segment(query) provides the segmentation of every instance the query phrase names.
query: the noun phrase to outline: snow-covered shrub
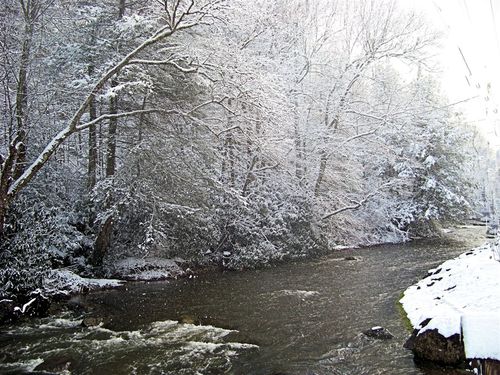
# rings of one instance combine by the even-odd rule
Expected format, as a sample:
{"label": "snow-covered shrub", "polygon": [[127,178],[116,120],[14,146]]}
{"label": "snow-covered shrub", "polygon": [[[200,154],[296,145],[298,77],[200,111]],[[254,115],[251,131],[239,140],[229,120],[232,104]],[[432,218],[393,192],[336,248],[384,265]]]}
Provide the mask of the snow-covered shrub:
{"label": "snow-covered shrub", "polygon": [[[271,261],[305,256],[324,247],[321,243],[320,231],[315,228],[311,201],[298,194],[294,194],[292,188],[269,181],[256,186],[245,196],[219,185],[208,175],[198,178],[195,183],[187,185],[183,182],[191,177],[189,169],[152,163],[142,170],[141,178],[136,178],[132,185],[128,184],[129,175],[118,175],[113,186],[114,191],[115,231],[112,250],[108,255],[107,263],[126,257],[145,257],[180,258],[198,264],[217,263],[229,268],[240,268],[251,267]],[[95,199],[101,202],[106,201],[106,194],[103,190]],[[208,161],[198,160],[198,168]],[[170,170],[177,170],[176,175],[170,175]],[[180,158],[168,161],[178,163]],[[157,173],[161,165],[163,174]],[[163,162],[160,155],[158,161]]]}
{"label": "snow-covered shrub", "polygon": [[225,266],[231,268],[240,268],[251,267],[273,261],[308,256],[325,248],[319,229],[315,227],[310,203],[304,197],[289,195],[288,191],[282,191],[270,185],[269,190],[260,191],[261,195],[254,195],[244,203],[233,201],[231,205],[219,207],[216,219],[219,224],[221,237],[215,251],[231,254],[224,261]]}
{"label": "snow-covered shrub", "polygon": [[81,271],[86,267],[86,258],[92,245],[91,241],[88,236],[88,228],[85,223],[85,210],[73,184],[75,180],[68,178],[68,171],[61,168],[57,171],[50,172],[61,178],[52,179],[42,175],[34,181],[32,186],[24,191],[10,208],[5,238],[0,244],[0,295],[27,295],[31,291],[41,287],[42,278],[52,269],[67,266],[74,266]]}
{"label": "snow-covered shrub", "polygon": [[46,253],[42,253],[40,248],[36,248],[28,244],[21,244],[10,250],[9,244],[2,244],[2,252],[0,256],[0,298],[22,298],[27,295],[32,291],[41,287],[43,279],[50,267],[50,262]]}

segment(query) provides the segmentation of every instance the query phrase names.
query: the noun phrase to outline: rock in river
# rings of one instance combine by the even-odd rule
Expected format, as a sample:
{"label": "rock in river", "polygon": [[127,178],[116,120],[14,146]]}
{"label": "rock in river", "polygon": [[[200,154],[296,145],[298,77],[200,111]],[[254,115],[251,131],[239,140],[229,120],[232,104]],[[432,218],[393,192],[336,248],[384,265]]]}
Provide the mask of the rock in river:
{"label": "rock in river", "polygon": [[371,338],[373,338],[383,340],[388,340],[393,338],[394,336],[386,329],[382,327],[378,326],[374,327],[372,327],[372,328],[363,332],[363,334]]}
{"label": "rock in river", "polygon": [[445,365],[457,366],[465,361],[465,356],[464,347],[459,335],[455,334],[450,337],[446,338],[437,331],[437,329],[432,329],[419,334],[419,330],[414,330],[413,334],[407,341],[404,346],[406,348],[412,350],[415,356],[421,359],[428,360]]}
{"label": "rock in river", "polygon": [[35,373],[66,373],[72,369],[75,359],[69,356],[53,356],[45,359],[43,363],[34,368]]}

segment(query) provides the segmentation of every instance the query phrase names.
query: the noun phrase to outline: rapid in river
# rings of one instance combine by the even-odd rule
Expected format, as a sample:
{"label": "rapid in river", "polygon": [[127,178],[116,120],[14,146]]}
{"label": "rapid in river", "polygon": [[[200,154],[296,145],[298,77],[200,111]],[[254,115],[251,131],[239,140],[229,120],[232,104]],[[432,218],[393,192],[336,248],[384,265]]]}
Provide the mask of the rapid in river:
{"label": "rapid in river", "polygon": [[[390,245],[352,250],[340,250],[323,257],[251,271],[202,274],[198,277],[164,282],[130,283],[119,289],[95,292],[78,298],[106,323],[102,326],[81,327],[82,315],[71,313],[0,328],[0,373],[20,374],[27,373],[42,363],[52,363],[51,371],[69,374],[236,374],[260,375],[283,374],[297,375],[350,374],[458,374],[462,371],[415,364],[412,353],[401,347],[410,334],[396,304],[403,290],[426,275],[427,270],[485,241],[484,228],[469,227],[453,230],[446,240],[418,241],[408,244]],[[390,340],[379,340],[366,337],[362,332],[374,326],[383,326],[395,336]]]}

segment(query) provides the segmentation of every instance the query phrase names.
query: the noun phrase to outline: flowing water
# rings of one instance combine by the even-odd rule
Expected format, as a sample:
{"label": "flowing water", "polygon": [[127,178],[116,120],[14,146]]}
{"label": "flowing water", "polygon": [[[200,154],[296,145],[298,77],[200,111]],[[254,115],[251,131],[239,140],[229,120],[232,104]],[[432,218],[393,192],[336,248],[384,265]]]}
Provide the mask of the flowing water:
{"label": "flowing water", "polygon": [[[449,235],[452,240],[420,241],[404,245],[392,245],[353,250],[338,251],[323,257],[254,271],[207,274],[194,278],[168,282],[130,283],[120,289],[96,292],[81,297],[85,304],[96,307],[94,313],[104,318],[104,327],[83,328],[80,324],[83,316],[68,314],[5,328],[0,333],[0,373],[24,374],[44,361],[62,373],[85,374],[288,374],[292,375],[357,374],[459,374],[457,370],[434,367],[420,367],[414,363],[412,353],[401,347],[409,335],[396,305],[402,291],[425,275],[427,270],[447,259],[484,242],[484,228],[462,228]],[[396,337],[385,341],[367,338],[361,333],[373,326],[383,326]]]}

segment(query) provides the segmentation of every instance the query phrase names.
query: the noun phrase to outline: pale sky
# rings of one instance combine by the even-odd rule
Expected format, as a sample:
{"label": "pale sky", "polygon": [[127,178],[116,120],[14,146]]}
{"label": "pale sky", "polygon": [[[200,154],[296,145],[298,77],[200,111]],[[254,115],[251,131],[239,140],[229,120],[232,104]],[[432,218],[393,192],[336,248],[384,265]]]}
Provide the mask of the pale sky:
{"label": "pale sky", "polygon": [[402,3],[413,7],[424,12],[435,29],[444,32],[442,47],[439,52],[437,58],[441,63],[443,68],[442,77],[442,86],[444,91],[448,96],[451,102],[456,102],[473,97],[477,97],[461,105],[463,111],[469,121],[477,124],[493,145],[500,148],[500,0],[397,0]]}

